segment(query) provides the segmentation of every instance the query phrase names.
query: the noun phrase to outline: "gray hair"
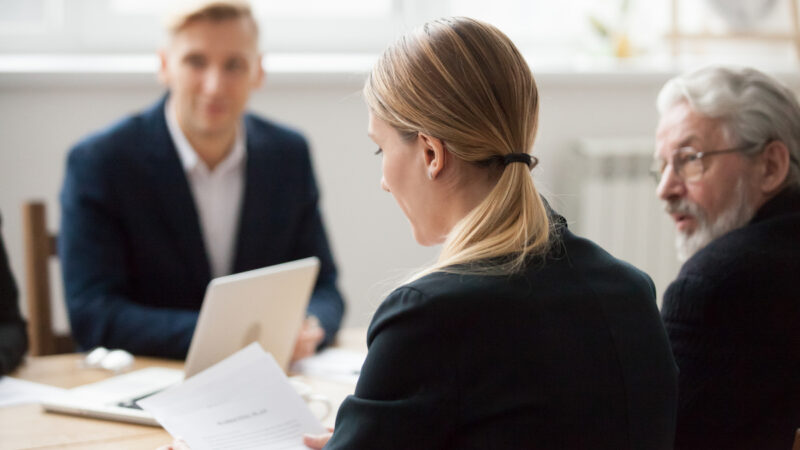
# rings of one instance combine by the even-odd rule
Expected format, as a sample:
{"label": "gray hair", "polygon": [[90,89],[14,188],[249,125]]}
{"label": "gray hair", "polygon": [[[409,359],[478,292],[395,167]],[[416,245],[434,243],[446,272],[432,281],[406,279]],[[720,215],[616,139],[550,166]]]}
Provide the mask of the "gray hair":
{"label": "gray hair", "polygon": [[746,68],[708,67],[669,80],[660,91],[657,101],[658,110],[662,115],[675,104],[684,101],[696,112],[707,117],[721,120],[726,137],[734,145],[752,145],[753,149],[747,154],[755,154],[762,149],[761,145],[770,140],[778,140],[785,144],[790,154],[790,169],[784,184],[800,188],[800,107],[794,93],[778,81],[755,69]]}

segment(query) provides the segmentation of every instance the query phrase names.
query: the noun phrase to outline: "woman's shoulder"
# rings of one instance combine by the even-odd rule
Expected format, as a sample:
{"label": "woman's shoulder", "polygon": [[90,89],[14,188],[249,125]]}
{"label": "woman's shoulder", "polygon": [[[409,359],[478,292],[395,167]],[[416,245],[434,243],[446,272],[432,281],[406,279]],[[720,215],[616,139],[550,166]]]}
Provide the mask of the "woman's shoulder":
{"label": "woman's shoulder", "polygon": [[428,327],[441,330],[457,322],[460,316],[469,315],[474,308],[485,308],[486,292],[491,291],[484,276],[440,272],[434,272],[400,286],[387,295],[374,314],[368,332],[368,343],[378,334],[393,329],[402,329],[409,327],[417,330]]}
{"label": "woman's shoulder", "polygon": [[428,301],[442,301],[450,298],[467,299],[474,297],[482,297],[482,293],[489,292],[506,283],[511,279],[518,278],[520,275],[493,275],[477,273],[472,273],[455,269],[434,272],[423,276],[399,287],[391,294],[404,295],[416,295]]}
{"label": "woman's shoulder", "polygon": [[425,307],[440,300],[442,296],[447,296],[455,290],[460,290],[462,277],[455,274],[440,272],[435,272],[423,276],[398,287],[388,294],[382,303],[379,312],[383,309],[401,309]]}
{"label": "woman's shoulder", "polygon": [[475,274],[438,271],[426,275],[398,287],[385,298],[375,315],[376,318],[423,311],[428,314],[453,314],[453,309],[468,309],[471,304],[484,302],[489,294],[494,293],[506,286],[509,280],[516,276],[492,276]]}

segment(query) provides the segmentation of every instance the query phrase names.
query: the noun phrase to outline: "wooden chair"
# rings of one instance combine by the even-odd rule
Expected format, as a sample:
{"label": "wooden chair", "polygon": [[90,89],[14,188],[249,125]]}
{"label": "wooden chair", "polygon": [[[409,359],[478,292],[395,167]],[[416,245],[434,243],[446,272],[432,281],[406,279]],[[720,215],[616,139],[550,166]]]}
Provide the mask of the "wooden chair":
{"label": "wooden chair", "polygon": [[51,313],[51,294],[49,272],[50,257],[57,257],[56,236],[47,231],[45,206],[43,202],[33,201],[24,203],[22,212],[25,255],[28,321],[29,347],[31,356],[40,356],[61,353],[68,353],[74,351],[74,342],[68,334],[57,334],[53,329]]}
{"label": "wooden chair", "polygon": [[795,437],[793,445],[792,450],[800,450],[800,428],[798,428],[795,433]]}

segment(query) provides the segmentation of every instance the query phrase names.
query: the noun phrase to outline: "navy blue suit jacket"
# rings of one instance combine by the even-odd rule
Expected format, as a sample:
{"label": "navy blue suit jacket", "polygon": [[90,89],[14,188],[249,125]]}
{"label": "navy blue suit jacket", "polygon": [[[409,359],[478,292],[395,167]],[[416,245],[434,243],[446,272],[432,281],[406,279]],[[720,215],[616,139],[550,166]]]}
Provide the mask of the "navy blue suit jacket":
{"label": "navy blue suit jacket", "polygon": [[[127,350],[137,354],[185,358],[211,273],[191,190],[165,121],[165,98],[142,113],[123,120],[77,144],[69,153],[61,199],[62,211],[59,246],[69,318],[74,337],[83,349],[100,345]],[[234,273],[314,255],[321,260],[321,268],[308,311],[318,317],[326,332],[326,342],[334,337],[345,307],[336,286],[336,271],[318,207],[318,194],[307,144],[301,134],[249,114],[244,117],[246,133],[246,173],[233,266]]]}

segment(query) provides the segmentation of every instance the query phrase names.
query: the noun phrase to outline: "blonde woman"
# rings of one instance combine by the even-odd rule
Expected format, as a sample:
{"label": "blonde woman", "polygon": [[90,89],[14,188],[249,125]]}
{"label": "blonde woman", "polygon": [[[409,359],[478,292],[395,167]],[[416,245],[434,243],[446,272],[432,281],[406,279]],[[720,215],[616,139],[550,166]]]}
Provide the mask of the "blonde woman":
{"label": "blonde woman", "polygon": [[671,448],[674,429],[677,371],[656,305],[653,285],[648,276],[567,230],[566,222],[542,201],[529,174],[537,160],[530,155],[536,132],[539,101],[536,86],[528,66],[512,42],[496,28],[466,17],[436,20],[399,39],[383,53],[366,82],[364,93],[370,114],[369,133],[383,159],[382,188],[391,193],[410,221],[415,239],[422,245],[444,244],[438,262],[389,295],[376,312],[368,332],[369,353],[354,395],[347,398],[340,408],[332,435],[305,437],[306,444],[314,448],[361,449],[489,448],[494,449],[547,448],[638,449]]}

